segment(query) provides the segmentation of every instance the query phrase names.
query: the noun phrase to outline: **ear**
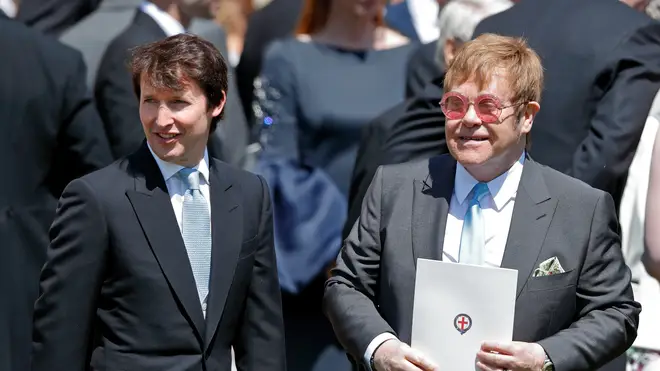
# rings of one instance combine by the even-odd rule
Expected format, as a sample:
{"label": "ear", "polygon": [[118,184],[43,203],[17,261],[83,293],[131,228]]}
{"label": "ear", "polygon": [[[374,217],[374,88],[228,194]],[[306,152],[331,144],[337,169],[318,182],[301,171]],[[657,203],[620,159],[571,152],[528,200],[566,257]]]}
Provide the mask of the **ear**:
{"label": "ear", "polygon": [[220,103],[216,106],[212,108],[212,112],[211,113],[212,117],[216,117],[220,115],[222,112],[226,102],[226,94],[223,90],[223,97]]}
{"label": "ear", "polygon": [[533,122],[536,115],[540,111],[540,106],[538,102],[532,101],[526,104],[523,114],[523,118],[521,132],[522,134],[526,134],[530,132],[532,128]]}

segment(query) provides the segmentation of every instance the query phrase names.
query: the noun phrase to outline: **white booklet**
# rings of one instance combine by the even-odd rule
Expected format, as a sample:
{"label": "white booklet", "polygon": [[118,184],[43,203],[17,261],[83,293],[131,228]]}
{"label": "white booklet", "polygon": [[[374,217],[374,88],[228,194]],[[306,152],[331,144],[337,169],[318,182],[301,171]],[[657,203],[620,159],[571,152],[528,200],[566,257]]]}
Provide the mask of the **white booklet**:
{"label": "white booklet", "polygon": [[432,359],[442,370],[463,371],[476,371],[476,355],[483,341],[512,341],[518,270],[459,264],[418,258],[416,274],[411,346],[421,351]]}

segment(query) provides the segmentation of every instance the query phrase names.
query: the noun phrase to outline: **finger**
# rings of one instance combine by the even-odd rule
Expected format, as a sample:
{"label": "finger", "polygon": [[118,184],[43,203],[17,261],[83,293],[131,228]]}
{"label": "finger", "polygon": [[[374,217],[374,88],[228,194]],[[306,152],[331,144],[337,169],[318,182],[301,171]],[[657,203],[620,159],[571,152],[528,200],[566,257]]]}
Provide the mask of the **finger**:
{"label": "finger", "polygon": [[492,368],[508,370],[509,369],[515,369],[516,358],[512,356],[504,354],[491,353],[489,352],[479,351],[477,354],[477,360],[487,366]]}
{"label": "finger", "polygon": [[412,348],[405,348],[404,351],[404,355],[406,359],[411,363],[425,371],[433,371],[438,369],[438,366],[429,358],[420,351]]}
{"label": "finger", "polygon": [[489,341],[482,343],[481,350],[488,352],[495,352],[509,355],[514,354],[514,344],[510,342],[498,342]]}

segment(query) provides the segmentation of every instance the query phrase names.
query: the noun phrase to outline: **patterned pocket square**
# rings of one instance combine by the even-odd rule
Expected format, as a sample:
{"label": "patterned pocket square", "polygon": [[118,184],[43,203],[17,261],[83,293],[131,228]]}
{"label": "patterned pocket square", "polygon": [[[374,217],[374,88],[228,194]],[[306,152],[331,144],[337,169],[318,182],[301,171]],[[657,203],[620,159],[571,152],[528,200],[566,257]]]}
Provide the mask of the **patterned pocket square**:
{"label": "patterned pocket square", "polygon": [[539,277],[564,273],[565,271],[561,265],[557,257],[556,256],[542,262],[539,266],[534,272],[533,277]]}

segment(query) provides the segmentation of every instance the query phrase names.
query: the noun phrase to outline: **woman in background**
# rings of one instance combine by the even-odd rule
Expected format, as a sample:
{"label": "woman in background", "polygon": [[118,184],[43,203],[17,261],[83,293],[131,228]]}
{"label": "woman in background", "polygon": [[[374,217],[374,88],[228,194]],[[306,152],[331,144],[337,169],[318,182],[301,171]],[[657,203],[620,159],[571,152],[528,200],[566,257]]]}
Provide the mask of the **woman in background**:
{"label": "woman in background", "polygon": [[288,368],[293,371],[340,371],[350,369],[345,354],[337,344],[331,328],[321,309],[321,302],[326,269],[333,263],[341,246],[341,231],[346,218],[348,189],[362,128],[373,118],[403,99],[406,63],[412,49],[406,38],[384,26],[383,21],[384,0],[306,0],[295,37],[275,42],[267,49],[260,77],[257,81],[255,115],[260,121],[262,151],[255,169],[266,177],[273,193],[276,247],[285,321]]}

